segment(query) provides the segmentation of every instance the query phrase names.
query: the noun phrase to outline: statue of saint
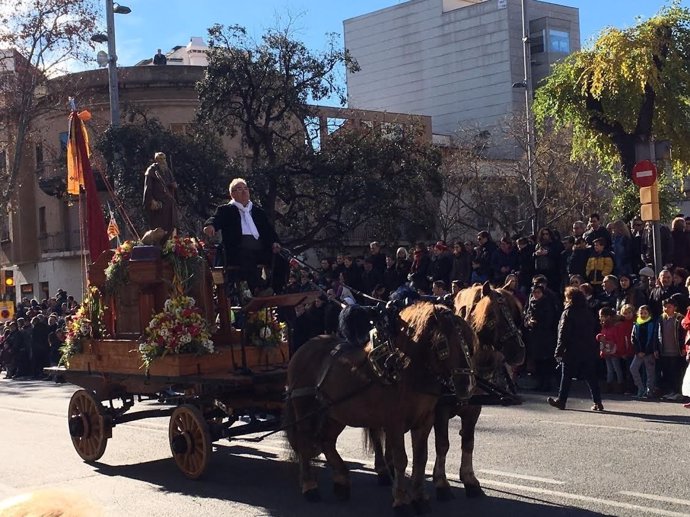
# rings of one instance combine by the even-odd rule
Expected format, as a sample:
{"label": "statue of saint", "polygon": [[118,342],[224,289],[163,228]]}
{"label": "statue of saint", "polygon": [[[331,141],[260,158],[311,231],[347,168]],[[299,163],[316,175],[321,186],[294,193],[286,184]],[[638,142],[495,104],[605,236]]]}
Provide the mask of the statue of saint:
{"label": "statue of saint", "polygon": [[150,229],[163,228],[170,236],[178,227],[178,214],[176,200],[177,184],[167,163],[165,153],[157,152],[154,156],[154,163],[147,168],[145,175],[143,202],[144,210],[147,220]]}

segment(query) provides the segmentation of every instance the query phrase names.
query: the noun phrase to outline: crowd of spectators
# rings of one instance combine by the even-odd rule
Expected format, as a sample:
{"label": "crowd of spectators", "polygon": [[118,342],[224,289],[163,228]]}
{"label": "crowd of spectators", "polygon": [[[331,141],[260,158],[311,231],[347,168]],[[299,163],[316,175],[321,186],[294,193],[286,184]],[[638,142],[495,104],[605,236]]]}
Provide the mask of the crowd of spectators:
{"label": "crowd of spectators", "polygon": [[42,373],[44,367],[58,364],[60,357],[60,348],[65,338],[65,324],[69,317],[77,311],[79,304],[72,295],[68,295],[63,289],[59,289],[54,296],[41,301],[25,298],[16,305],[15,317],[5,322],[0,337],[0,369],[5,369],[5,379],[50,379]]}
{"label": "crowd of spectators", "polygon": [[664,398],[682,401],[681,386],[686,360],[686,331],[690,329],[690,317],[686,316],[690,302],[688,289],[690,264],[690,218],[676,217],[670,228],[661,227],[661,258],[665,265],[657,277],[652,265],[651,226],[637,219],[628,224],[619,220],[603,226],[598,214],[592,213],[587,221],[574,221],[571,234],[562,237],[556,229],[542,228],[534,235],[523,237],[504,236],[496,243],[488,231],[478,232],[476,242],[436,242],[430,246],[419,241],[410,250],[402,246],[385,253],[380,243],[372,242],[364,255],[343,254],[322,258],[317,269],[305,268],[293,263],[287,292],[309,291],[319,288],[325,293],[311,306],[299,307],[293,342],[298,346],[313,336],[334,331],[340,306],[336,300],[348,303],[372,303],[368,296],[382,300],[401,286],[409,286],[422,295],[443,298],[473,284],[486,282],[510,290],[524,305],[524,329],[528,351],[528,361],[519,374],[524,387],[548,392],[557,386],[556,351],[565,287],[575,287],[583,293],[589,310],[596,320],[596,339],[600,357],[597,373],[604,393],[626,393],[641,398]]}
{"label": "crowd of spectators", "polygon": [[[523,333],[526,338],[528,361],[518,374],[521,387],[549,392],[557,385],[557,351],[564,305],[563,292],[570,286],[580,291],[595,322],[596,336],[591,336],[599,350],[598,376],[603,391],[647,398],[664,397],[669,400],[685,400],[680,389],[690,352],[685,339],[690,337],[690,273],[690,217],[677,216],[669,227],[661,226],[660,235],[662,268],[657,276],[653,267],[652,228],[640,220],[602,224],[599,215],[593,212],[586,221],[574,221],[570,235],[563,236],[554,228],[542,228],[534,236],[504,236],[496,243],[488,231],[479,231],[475,242],[467,241],[424,243],[384,250],[380,242],[372,242],[364,255],[344,253],[322,258],[317,268],[306,267],[298,261],[292,261],[286,293],[321,290],[322,294],[311,304],[297,307],[291,320],[293,348],[299,346],[313,336],[336,332],[341,303],[371,304],[375,300],[385,300],[402,285],[448,303],[456,292],[473,284],[487,282],[512,292],[524,307]],[[42,377],[42,368],[59,361],[59,348],[64,339],[65,320],[79,307],[75,299],[59,289],[54,297],[41,301],[24,299],[17,305],[16,318],[6,323],[0,341],[0,363],[9,378]]]}

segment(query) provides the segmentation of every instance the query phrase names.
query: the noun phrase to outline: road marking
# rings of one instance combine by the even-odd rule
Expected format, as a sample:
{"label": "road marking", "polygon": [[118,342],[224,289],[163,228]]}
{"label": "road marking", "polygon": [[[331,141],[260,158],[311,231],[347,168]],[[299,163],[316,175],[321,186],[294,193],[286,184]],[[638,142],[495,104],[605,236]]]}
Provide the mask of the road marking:
{"label": "road marking", "polygon": [[552,479],[512,473],[495,470],[482,469],[477,471],[478,472],[493,475],[516,478],[548,484],[563,485],[565,484],[565,482]]}
{"label": "road marking", "polygon": [[[690,517],[690,513],[681,513],[618,501],[599,498],[547,489],[483,479],[481,482],[482,486],[514,490],[513,495],[519,496],[521,492],[529,492],[572,500],[598,504],[630,510],[638,511],[645,515],[655,514],[670,517]],[[374,465],[370,461],[359,458],[342,458],[346,463],[359,463],[363,467],[351,469],[352,472],[371,473]],[[659,496],[647,496],[651,499],[658,497],[658,501],[682,504],[690,504],[690,502],[669,498],[663,498]],[[259,449],[275,452],[289,452],[284,448],[261,445]],[[526,479],[537,480],[542,482],[561,483],[557,481],[548,479],[528,476],[519,476]],[[482,470],[478,472],[491,473],[499,473],[518,477],[517,475],[490,470]],[[624,495],[641,496],[645,495],[632,492],[619,492]],[[426,475],[430,477],[433,473],[432,469],[426,469]],[[455,485],[460,483],[454,480],[448,480]],[[410,472],[409,466],[406,471]]]}
{"label": "road marking", "polygon": [[634,492],[626,491],[621,491],[620,494],[635,497],[653,500],[663,502],[667,502],[675,504],[682,505],[690,506],[690,501],[686,500],[656,495],[643,493]]}
{"label": "road marking", "polygon": [[543,423],[567,426],[597,428],[611,430],[620,430],[633,432],[637,433],[641,432],[663,434],[673,434],[672,431],[647,429],[616,426],[612,426],[580,423],[564,421],[542,420],[539,422]]}
{"label": "road marking", "polygon": [[647,515],[652,514],[670,517],[689,517],[690,514],[677,512],[611,500],[558,491],[508,483],[493,481],[487,481],[483,480],[481,485],[514,490],[518,493],[514,494],[520,496],[520,492],[529,492],[572,500],[605,505],[630,510],[639,511],[641,515]]}

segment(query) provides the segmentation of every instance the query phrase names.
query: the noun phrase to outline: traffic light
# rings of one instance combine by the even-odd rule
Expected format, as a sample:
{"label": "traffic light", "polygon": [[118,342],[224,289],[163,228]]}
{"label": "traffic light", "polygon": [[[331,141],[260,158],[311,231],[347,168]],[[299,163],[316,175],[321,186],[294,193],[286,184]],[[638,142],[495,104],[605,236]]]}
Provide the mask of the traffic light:
{"label": "traffic light", "polygon": [[8,295],[12,298],[15,293],[15,289],[14,291],[15,284],[12,270],[3,270],[1,273],[1,278],[2,284],[0,287],[0,292],[4,295]]}

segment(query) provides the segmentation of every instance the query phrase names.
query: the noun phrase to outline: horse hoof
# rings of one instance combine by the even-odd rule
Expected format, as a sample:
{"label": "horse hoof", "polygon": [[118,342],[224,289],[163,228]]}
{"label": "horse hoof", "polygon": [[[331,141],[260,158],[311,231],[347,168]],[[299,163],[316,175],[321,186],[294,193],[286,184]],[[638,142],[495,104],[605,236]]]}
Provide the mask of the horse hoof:
{"label": "horse hoof", "polygon": [[469,485],[465,484],[465,493],[467,498],[476,498],[484,496],[485,494],[480,485]]}
{"label": "horse hoof", "polygon": [[455,497],[451,490],[451,486],[447,486],[443,487],[436,487],[436,498],[438,501],[445,502],[453,500]]}
{"label": "horse hoof", "polygon": [[318,488],[314,488],[314,489],[307,490],[307,491],[303,493],[303,495],[306,500],[311,503],[320,502],[321,500],[320,492],[319,492]]}
{"label": "horse hoof", "polygon": [[346,501],[350,499],[351,489],[350,484],[344,484],[334,483],[333,487],[333,491],[336,498],[340,501]]}
{"label": "horse hoof", "polygon": [[378,485],[381,486],[391,486],[392,484],[392,480],[391,475],[387,472],[382,472],[384,473],[379,473],[377,474],[378,480]]}
{"label": "horse hoof", "polygon": [[410,504],[403,504],[398,506],[394,506],[393,509],[395,517],[412,517],[414,514]]}
{"label": "horse hoof", "polygon": [[426,499],[420,499],[412,501],[412,509],[416,515],[425,515],[431,513],[431,507],[430,502]]}

